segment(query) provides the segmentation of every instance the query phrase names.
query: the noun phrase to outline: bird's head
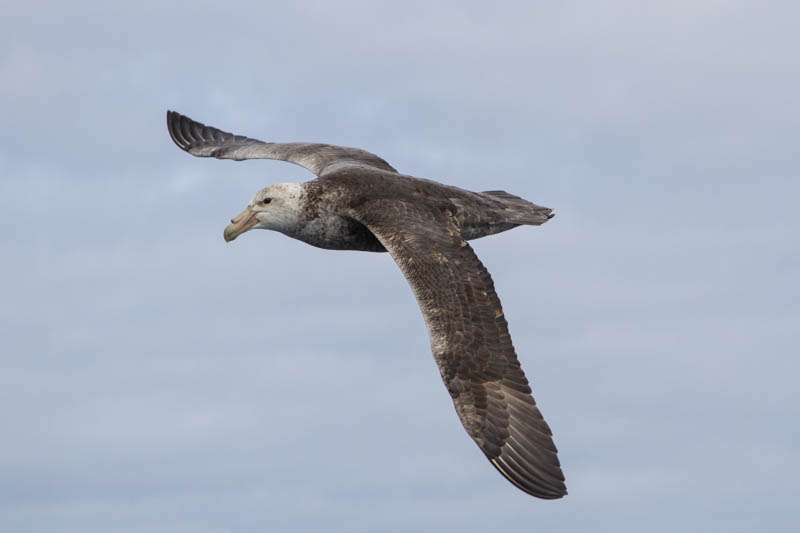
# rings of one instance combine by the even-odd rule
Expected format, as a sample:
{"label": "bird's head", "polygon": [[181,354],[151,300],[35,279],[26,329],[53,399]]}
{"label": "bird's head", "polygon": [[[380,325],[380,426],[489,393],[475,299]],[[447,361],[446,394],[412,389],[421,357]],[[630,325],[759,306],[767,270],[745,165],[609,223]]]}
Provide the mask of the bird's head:
{"label": "bird's head", "polygon": [[302,188],[299,183],[283,183],[267,187],[256,193],[245,210],[231,220],[231,224],[225,228],[224,235],[225,241],[229,242],[235,239],[240,235],[254,228],[275,230],[290,234],[299,222],[300,216],[300,203]]}

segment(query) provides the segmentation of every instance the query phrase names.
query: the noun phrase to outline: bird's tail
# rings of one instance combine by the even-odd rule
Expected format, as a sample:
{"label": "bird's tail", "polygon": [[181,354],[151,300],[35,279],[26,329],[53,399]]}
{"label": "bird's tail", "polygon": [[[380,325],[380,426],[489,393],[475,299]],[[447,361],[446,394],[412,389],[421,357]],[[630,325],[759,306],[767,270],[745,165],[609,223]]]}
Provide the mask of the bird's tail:
{"label": "bird's tail", "polygon": [[508,193],[504,191],[483,191],[482,194],[487,195],[500,202],[502,205],[501,214],[503,221],[511,223],[525,225],[540,225],[546,222],[554,216],[552,209],[534,204],[522,198]]}

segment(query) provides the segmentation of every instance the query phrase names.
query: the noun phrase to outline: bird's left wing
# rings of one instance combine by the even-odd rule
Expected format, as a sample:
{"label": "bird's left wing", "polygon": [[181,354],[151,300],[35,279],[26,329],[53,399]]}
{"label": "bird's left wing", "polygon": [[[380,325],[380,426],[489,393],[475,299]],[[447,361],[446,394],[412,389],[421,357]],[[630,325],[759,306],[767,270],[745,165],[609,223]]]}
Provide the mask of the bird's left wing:
{"label": "bird's left wing", "polygon": [[361,149],[314,143],[268,143],[242,136],[229,133],[193,120],[174,111],[167,111],[167,125],[171,137],[177,146],[195,156],[237,160],[256,159],[271,159],[287,161],[305,167],[319,177],[331,172],[354,166],[370,168],[392,172],[397,171],[380,157]]}
{"label": "bird's left wing", "polygon": [[490,461],[506,478],[523,491],[540,498],[555,499],[566,495],[564,479],[551,433],[536,404],[513,347],[504,315],[490,275],[463,237],[453,214],[456,207],[447,204],[431,207],[395,199],[372,199],[352,208],[352,216],[372,231],[396,261],[414,291],[428,328],[433,354],[463,426]]}

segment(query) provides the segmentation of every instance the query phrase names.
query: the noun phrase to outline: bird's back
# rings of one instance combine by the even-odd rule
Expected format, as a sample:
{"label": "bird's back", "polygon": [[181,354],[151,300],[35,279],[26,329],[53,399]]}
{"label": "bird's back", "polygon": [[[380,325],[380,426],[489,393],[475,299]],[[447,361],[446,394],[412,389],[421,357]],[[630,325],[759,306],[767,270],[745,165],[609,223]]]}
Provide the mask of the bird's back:
{"label": "bird's back", "polygon": [[521,225],[540,225],[552,217],[551,210],[502,191],[475,192],[425,179],[382,171],[354,169],[308,183],[310,204],[325,205],[337,210],[357,209],[366,202],[388,200],[392,202],[426,205],[451,214],[456,220],[465,239],[470,240],[505,231]]}

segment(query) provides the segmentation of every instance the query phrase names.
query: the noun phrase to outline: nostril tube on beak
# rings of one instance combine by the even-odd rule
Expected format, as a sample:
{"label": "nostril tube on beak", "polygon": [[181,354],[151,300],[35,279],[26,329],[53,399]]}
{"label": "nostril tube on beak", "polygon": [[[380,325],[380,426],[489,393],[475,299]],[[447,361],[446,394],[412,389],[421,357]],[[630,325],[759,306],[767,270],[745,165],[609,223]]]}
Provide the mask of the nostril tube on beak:
{"label": "nostril tube on beak", "polygon": [[231,219],[231,224],[225,229],[224,234],[225,241],[229,242],[237,238],[241,234],[248,231],[258,224],[258,220],[254,211],[248,207],[242,213]]}

